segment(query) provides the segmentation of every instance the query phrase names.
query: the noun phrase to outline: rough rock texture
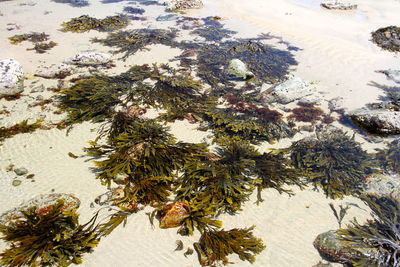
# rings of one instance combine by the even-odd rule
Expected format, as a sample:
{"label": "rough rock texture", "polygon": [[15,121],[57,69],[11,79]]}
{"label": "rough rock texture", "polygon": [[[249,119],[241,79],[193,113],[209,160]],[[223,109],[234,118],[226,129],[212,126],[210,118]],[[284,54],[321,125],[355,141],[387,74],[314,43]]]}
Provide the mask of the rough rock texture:
{"label": "rough rock texture", "polygon": [[348,263],[355,256],[360,254],[360,252],[344,245],[339,239],[337,232],[333,230],[326,232],[318,235],[315,240],[313,244],[323,258],[329,261],[333,262],[344,263]]}
{"label": "rough rock texture", "polygon": [[159,212],[160,220],[160,228],[171,228],[180,226],[182,223],[189,215],[188,209],[185,203],[181,202],[175,202],[177,203],[172,203],[167,205]]}
{"label": "rough rock texture", "polygon": [[390,70],[382,70],[376,71],[384,74],[385,74],[388,79],[394,81],[396,83],[400,84],[400,70],[394,70],[388,69]]}
{"label": "rough rock texture", "polygon": [[66,194],[60,193],[58,194],[44,194],[33,198],[28,201],[23,203],[18,207],[8,211],[0,215],[0,225],[8,225],[12,222],[16,222],[24,218],[23,212],[34,207],[36,209],[36,213],[40,214],[44,214],[47,212],[52,210],[59,200],[61,200],[64,202],[62,208],[64,210],[71,210],[80,206],[80,200],[71,194]]}
{"label": "rough rock texture", "polygon": [[238,59],[232,59],[229,64],[228,69],[228,74],[233,75],[237,77],[245,79],[249,79],[254,77],[254,74],[250,71],[248,69],[244,62]]}
{"label": "rough rock texture", "polygon": [[363,108],[350,112],[351,119],[367,131],[371,133],[384,134],[400,134],[400,111],[375,110],[371,110]]}
{"label": "rough rock texture", "polygon": [[322,1],[320,5],[325,8],[329,9],[340,10],[353,10],[357,8],[357,5],[355,4],[350,3],[342,2],[335,0],[324,0],[326,1]]}
{"label": "rough rock texture", "polygon": [[394,52],[399,52],[400,50],[400,27],[394,26],[389,26],[387,27],[381,28],[371,33],[372,37],[372,41],[380,47],[386,50],[388,50]]}
{"label": "rough rock texture", "polygon": [[366,177],[365,178],[364,191],[367,193],[371,193],[376,194],[379,196],[389,196],[389,195],[395,198],[400,200],[400,176],[398,175],[387,175],[373,174]]}
{"label": "rough rock texture", "polygon": [[73,72],[73,70],[71,66],[65,64],[61,64],[55,65],[57,64],[53,64],[49,66],[47,66],[39,67],[35,74],[35,76],[41,77],[49,79],[62,79],[66,77],[71,75]]}
{"label": "rough rock texture", "polygon": [[4,59],[0,61],[0,96],[13,95],[23,92],[23,86],[22,82],[23,74],[22,66],[16,61],[12,59]]}
{"label": "rough rock texture", "polygon": [[266,93],[265,98],[266,102],[278,102],[282,104],[287,104],[294,101],[310,95],[315,92],[315,87],[306,82],[300,78],[294,77],[284,82],[274,86],[268,89]]}
{"label": "rough rock texture", "polygon": [[170,11],[180,11],[188,9],[199,9],[203,7],[204,6],[201,0],[167,0],[163,3],[167,6],[167,10]]}
{"label": "rough rock texture", "polygon": [[80,53],[73,56],[65,60],[64,63],[68,64],[81,65],[87,66],[94,65],[102,65],[107,63],[111,61],[111,55],[106,53],[92,52],[83,52],[85,53]]}

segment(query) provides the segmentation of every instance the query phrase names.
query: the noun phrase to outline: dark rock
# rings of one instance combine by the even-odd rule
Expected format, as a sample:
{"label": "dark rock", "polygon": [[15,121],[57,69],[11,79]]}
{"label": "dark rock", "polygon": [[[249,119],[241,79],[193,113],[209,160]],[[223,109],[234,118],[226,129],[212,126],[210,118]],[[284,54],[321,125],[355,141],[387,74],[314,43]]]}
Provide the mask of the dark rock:
{"label": "dark rock", "polygon": [[371,110],[363,108],[350,112],[350,116],[353,121],[368,132],[372,133],[381,134],[400,134],[400,111],[375,110]]}
{"label": "dark rock", "polygon": [[320,3],[321,6],[327,9],[340,10],[352,10],[357,9],[357,5],[355,4],[350,3],[346,3],[335,0],[326,0]]}
{"label": "dark rock", "polygon": [[394,52],[399,52],[400,50],[400,27],[394,26],[388,26],[390,27],[381,28],[374,32],[372,32],[372,41],[380,47],[386,50],[388,50]]}

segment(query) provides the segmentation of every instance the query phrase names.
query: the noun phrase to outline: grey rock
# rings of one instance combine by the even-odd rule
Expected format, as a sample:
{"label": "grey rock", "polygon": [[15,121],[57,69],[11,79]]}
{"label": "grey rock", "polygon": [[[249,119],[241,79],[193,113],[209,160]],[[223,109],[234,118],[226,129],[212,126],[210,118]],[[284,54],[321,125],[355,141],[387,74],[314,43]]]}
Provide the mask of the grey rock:
{"label": "grey rock", "polygon": [[84,52],[75,55],[65,60],[64,63],[68,64],[79,65],[87,66],[96,65],[102,65],[107,63],[111,61],[111,55],[106,53],[94,52]]}
{"label": "grey rock", "polygon": [[14,172],[19,176],[20,176],[24,175],[28,173],[28,170],[25,168],[21,167],[21,168],[14,169]]}
{"label": "grey rock", "polygon": [[325,8],[327,9],[340,10],[352,10],[357,9],[357,5],[351,3],[338,1],[336,0],[324,0],[326,1],[322,1],[320,5]]}
{"label": "grey rock", "polygon": [[371,133],[384,134],[400,134],[400,111],[392,111],[377,109],[379,110],[372,110],[363,108],[349,112],[349,114],[352,120],[363,128],[367,131]]}
{"label": "grey rock", "polygon": [[23,73],[22,66],[16,61],[12,59],[4,59],[0,61],[0,96],[13,95],[23,92],[24,88],[23,87]]}
{"label": "grey rock", "polygon": [[199,9],[203,7],[204,6],[201,0],[166,0],[163,4],[167,6],[167,10],[170,11],[181,11],[189,9]]}
{"label": "grey rock", "polygon": [[169,14],[167,15],[161,15],[156,18],[156,21],[172,21],[177,19],[178,17],[178,16],[173,14]]}
{"label": "grey rock", "polygon": [[295,77],[277,85],[273,86],[267,90],[265,97],[266,102],[277,102],[283,104],[287,104],[296,100],[298,100],[313,94],[316,90],[314,86],[306,82],[299,77]]}
{"label": "grey rock", "polygon": [[31,93],[34,93],[46,91],[44,90],[46,89],[44,85],[42,83],[42,85],[34,87],[31,89]]}
{"label": "grey rock", "polygon": [[49,66],[45,66],[39,67],[35,74],[35,76],[36,76],[49,79],[62,79],[68,76],[72,75],[73,71],[72,67],[66,64],[60,63],[62,64],[53,64]]}
{"label": "grey rock", "polygon": [[239,78],[248,79],[253,78],[254,76],[254,75],[247,67],[245,63],[238,59],[232,59],[229,63],[228,70],[228,74],[233,75]]}
{"label": "grey rock", "polygon": [[395,198],[400,200],[400,176],[398,175],[386,175],[376,174],[372,174],[366,177],[365,176],[364,191],[367,193],[371,193],[376,194],[379,196],[391,196]]}

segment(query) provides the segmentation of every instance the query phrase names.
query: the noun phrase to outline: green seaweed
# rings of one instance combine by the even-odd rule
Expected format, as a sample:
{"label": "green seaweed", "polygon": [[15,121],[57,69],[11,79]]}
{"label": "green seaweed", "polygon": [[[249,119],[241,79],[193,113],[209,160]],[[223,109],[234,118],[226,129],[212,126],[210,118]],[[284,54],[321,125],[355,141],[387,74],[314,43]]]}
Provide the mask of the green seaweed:
{"label": "green seaweed", "polygon": [[61,31],[66,32],[70,32],[81,33],[86,32],[91,30],[95,30],[103,32],[106,32],[118,30],[124,28],[129,24],[128,20],[125,16],[119,15],[113,16],[109,16],[103,19],[99,19],[91,17],[87,15],[83,15],[76,18],[74,18],[69,21],[61,23]]}
{"label": "green seaweed", "polygon": [[266,248],[261,239],[254,237],[253,232],[254,226],[248,228],[240,229],[235,228],[230,230],[213,230],[205,231],[202,235],[199,242],[195,247],[199,255],[200,264],[203,266],[214,266],[214,264],[218,263],[229,264],[228,257],[231,254],[237,254],[242,261],[247,261],[251,263],[255,263],[255,256],[263,251]]}
{"label": "green seaweed", "polygon": [[329,130],[329,127],[318,131],[316,138],[306,138],[296,142],[289,148],[291,155],[291,159],[295,167],[303,171],[308,181],[314,185],[322,188],[327,196],[331,198],[340,198],[344,195],[357,195],[360,191],[362,183],[362,178],[369,174],[373,169],[371,157],[367,154],[355,140],[342,131],[338,129]]}
{"label": "green seaweed", "polygon": [[8,38],[12,44],[16,44],[20,43],[24,41],[29,41],[33,43],[48,41],[49,37],[49,35],[45,33],[31,32],[33,33],[31,33],[16,35],[13,36]]}
{"label": "green seaweed", "polygon": [[369,266],[373,267],[394,266],[398,266],[400,259],[400,249],[399,245],[400,235],[400,204],[398,200],[390,196],[386,197],[381,197],[374,195],[365,195],[360,198],[369,206],[372,211],[371,214],[373,218],[368,220],[365,224],[361,224],[355,219],[344,229],[339,229],[339,234],[342,242],[356,249],[366,252],[357,254],[352,260],[353,266]]}
{"label": "green seaweed", "polygon": [[378,151],[376,155],[376,159],[377,159],[382,169],[388,172],[396,173],[400,174],[400,139],[396,139],[389,143],[386,149],[378,149]]}

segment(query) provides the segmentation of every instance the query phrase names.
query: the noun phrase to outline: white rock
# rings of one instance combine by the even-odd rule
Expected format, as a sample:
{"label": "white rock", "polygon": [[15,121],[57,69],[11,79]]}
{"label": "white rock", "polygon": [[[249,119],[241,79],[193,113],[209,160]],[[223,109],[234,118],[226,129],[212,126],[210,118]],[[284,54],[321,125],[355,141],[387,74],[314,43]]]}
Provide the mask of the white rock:
{"label": "white rock", "polygon": [[107,53],[93,52],[83,52],[85,53],[80,53],[73,56],[65,60],[64,63],[68,64],[81,65],[87,66],[94,65],[102,65],[107,63],[111,61],[111,55]]}
{"label": "white rock", "polygon": [[400,200],[400,177],[397,175],[389,175],[374,174],[367,176],[365,179],[364,191],[367,193],[371,193],[376,194],[380,196],[391,196],[395,198]]}
{"label": "white rock", "polygon": [[228,69],[228,74],[234,75],[234,76],[245,79],[249,79],[254,77],[254,74],[250,71],[248,69],[244,62],[238,59],[232,59],[229,64]]}
{"label": "white rock", "polygon": [[60,63],[62,64],[53,64],[49,66],[45,66],[39,67],[35,74],[35,76],[51,79],[57,79],[55,78],[61,79],[66,77],[72,74],[74,69],[70,66],[66,64]]}
{"label": "white rock", "polygon": [[277,102],[283,104],[287,104],[294,101],[310,95],[315,92],[315,87],[306,82],[299,77],[295,77],[277,85],[273,86],[267,90],[265,100],[268,102]]}
{"label": "white rock", "polygon": [[167,10],[170,11],[180,11],[190,9],[199,9],[203,7],[204,6],[201,0],[166,0],[163,4],[167,6]]}
{"label": "white rock", "polygon": [[10,95],[14,95],[20,93],[24,90],[23,85],[23,73],[22,66],[16,61],[12,59],[4,59],[0,61],[0,96]]}
{"label": "white rock", "polygon": [[325,8],[329,9],[340,10],[353,10],[357,8],[357,5],[352,3],[347,2],[343,2],[335,0],[324,0],[326,1],[322,1],[320,5]]}

